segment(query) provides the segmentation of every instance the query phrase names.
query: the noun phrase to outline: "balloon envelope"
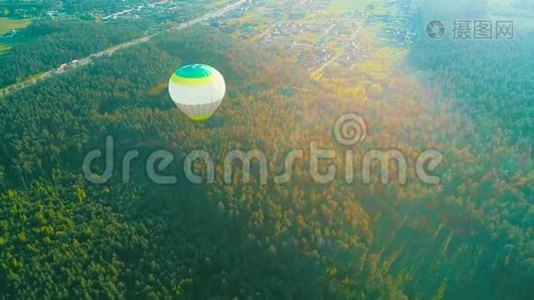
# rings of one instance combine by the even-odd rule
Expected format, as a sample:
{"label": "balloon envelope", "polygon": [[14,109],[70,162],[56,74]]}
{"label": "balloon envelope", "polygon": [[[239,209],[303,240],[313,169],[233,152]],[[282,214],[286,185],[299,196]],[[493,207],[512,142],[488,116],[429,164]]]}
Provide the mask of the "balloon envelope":
{"label": "balloon envelope", "polygon": [[221,73],[213,67],[202,64],[185,65],[179,69],[170,77],[168,88],[170,96],[179,109],[183,112],[190,118],[196,121],[203,121],[209,119],[217,109],[221,103],[225,95],[226,87],[224,79]]}

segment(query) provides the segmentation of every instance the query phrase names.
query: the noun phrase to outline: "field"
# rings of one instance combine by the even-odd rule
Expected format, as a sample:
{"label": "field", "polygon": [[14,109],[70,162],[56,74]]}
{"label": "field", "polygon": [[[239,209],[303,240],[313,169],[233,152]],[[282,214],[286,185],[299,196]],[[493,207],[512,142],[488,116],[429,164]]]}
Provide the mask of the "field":
{"label": "field", "polygon": [[364,9],[368,5],[373,3],[373,1],[356,1],[336,0],[332,0],[330,5],[328,9],[328,12],[335,13],[341,13],[349,11],[353,11],[357,10],[360,11]]}
{"label": "field", "polygon": [[[21,29],[26,27],[31,23],[30,19],[20,19],[20,20],[9,18],[4,17],[0,17],[0,36],[10,32],[14,29]],[[0,55],[7,53],[12,47],[11,43],[11,39],[0,39]]]}
{"label": "field", "polygon": [[11,49],[11,46],[4,44],[0,43],[0,55],[1,55],[5,53]]}
{"label": "field", "polygon": [[1,17],[0,18],[0,35],[3,35],[9,32],[14,29],[21,29],[26,27],[30,24],[30,20],[28,19],[24,19],[18,20],[9,18]]}

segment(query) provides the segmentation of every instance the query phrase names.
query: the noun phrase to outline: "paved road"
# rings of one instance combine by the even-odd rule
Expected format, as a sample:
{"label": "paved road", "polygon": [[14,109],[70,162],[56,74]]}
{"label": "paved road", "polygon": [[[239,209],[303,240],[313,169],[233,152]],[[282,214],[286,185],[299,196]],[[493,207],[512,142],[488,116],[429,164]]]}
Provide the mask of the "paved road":
{"label": "paved road", "polygon": [[[4,88],[0,89],[0,97],[5,96],[9,94],[25,88],[46,79],[63,73],[67,70],[69,70],[90,64],[95,59],[104,56],[111,56],[117,51],[136,45],[147,42],[159,33],[148,36],[145,36],[110,48],[100,52],[94,53],[84,58],[79,59],[79,60],[67,63],[64,71],[60,71],[57,69],[50,70],[44,73],[30,77],[28,80],[11,85]],[[197,24],[211,19],[220,17],[238,8],[251,0],[240,0],[219,9],[196,18],[182,23],[165,31],[178,30],[182,30],[193,26]]]}

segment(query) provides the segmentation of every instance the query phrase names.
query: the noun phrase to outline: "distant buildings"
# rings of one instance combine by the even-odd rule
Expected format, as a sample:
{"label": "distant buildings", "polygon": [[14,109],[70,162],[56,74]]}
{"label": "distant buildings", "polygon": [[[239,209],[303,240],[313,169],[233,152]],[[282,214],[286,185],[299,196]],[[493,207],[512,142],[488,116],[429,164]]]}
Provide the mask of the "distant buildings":
{"label": "distant buildings", "polygon": [[67,69],[68,65],[69,64],[64,63],[66,64],[62,64],[56,71],[56,73],[62,73]]}

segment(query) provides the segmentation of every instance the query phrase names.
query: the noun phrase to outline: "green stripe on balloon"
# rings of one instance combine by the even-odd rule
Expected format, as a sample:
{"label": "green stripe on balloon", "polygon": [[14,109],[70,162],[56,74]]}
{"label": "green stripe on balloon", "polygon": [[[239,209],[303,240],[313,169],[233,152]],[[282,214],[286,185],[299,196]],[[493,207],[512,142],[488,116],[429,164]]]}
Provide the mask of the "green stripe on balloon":
{"label": "green stripe on balloon", "polygon": [[208,120],[213,115],[211,114],[207,115],[193,116],[190,116],[188,117],[194,121],[199,122],[203,122]]}

